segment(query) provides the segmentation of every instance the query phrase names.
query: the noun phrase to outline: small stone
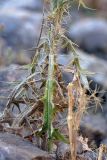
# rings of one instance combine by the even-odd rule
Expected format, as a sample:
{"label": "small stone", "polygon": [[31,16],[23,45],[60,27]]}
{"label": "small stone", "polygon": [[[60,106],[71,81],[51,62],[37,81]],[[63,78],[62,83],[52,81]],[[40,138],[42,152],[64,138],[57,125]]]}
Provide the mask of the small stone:
{"label": "small stone", "polygon": [[41,159],[46,160],[52,160],[51,156],[46,152],[41,150],[35,146],[31,143],[27,141],[26,141],[19,137],[12,134],[6,133],[0,133],[0,160],[20,160],[18,159],[23,160],[43,160]]}
{"label": "small stone", "polygon": [[91,54],[93,54],[101,58],[106,59],[107,59],[107,28],[107,22],[105,20],[96,18],[87,18],[85,19],[84,19],[74,23],[75,24],[71,25],[68,36],[77,44],[78,44],[80,48],[87,52]]}

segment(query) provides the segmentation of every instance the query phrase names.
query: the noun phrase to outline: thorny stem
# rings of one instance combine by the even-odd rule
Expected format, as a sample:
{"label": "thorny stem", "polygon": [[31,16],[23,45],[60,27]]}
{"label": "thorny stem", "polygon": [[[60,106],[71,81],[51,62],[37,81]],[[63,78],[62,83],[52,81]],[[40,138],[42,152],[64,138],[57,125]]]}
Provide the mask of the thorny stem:
{"label": "thorny stem", "polygon": [[[55,11],[54,9],[52,13],[48,18],[48,34],[49,50],[50,48],[49,55],[49,60],[48,72],[47,89],[46,87],[47,92],[45,93],[46,95],[45,97],[47,98],[48,104],[46,102],[45,105],[47,104],[49,106],[45,106],[45,120],[44,118],[45,124],[46,126],[44,127],[48,126],[47,130],[48,136],[47,135],[49,142],[51,142],[52,130],[53,127],[52,126],[53,121],[52,116],[52,109],[54,105],[53,102],[53,96],[54,92],[50,89],[54,88],[52,81],[54,80],[55,74],[52,69],[51,66],[52,64],[54,66],[56,63],[55,54],[55,50],[56,52],[59,41],[60,38],[57,38],[57,33],[62,29],[61,27],[61,23],[62,17],[65,12],[66,9],[67,11],[67,7],[68,1],[58,1],[58,2],[53,0],[56,4],[56,6]],[[68,123],[69,135],[71,150],[71,156],[73,160],[76,160],[76,146],[77,134],[78,128],[80,124],[80,119],[83,113],[84,109],[81,105],[84,107],[84,100],[82,104],[81,101],[81,93],[83,97],[83,95],[81,90],[82,89],[81,86],[80,79],[78,79],[76,80],[78,84],[77,85],[70,83],[68,86],[69,107],[68,112]],[[77,60],[74,64],[74,67],[76,64],[76,68],[80,67],[78,57]],[[77,95],[76,99],[75,100],[73,93],[73,91],[74,89]],[[79,72],[77,72],[77,77],[80,77]],[[76,112],[74,111],[76,107],[77,107],[78,111]],[[73,47],[72,44],[70,41],[71,46]],[[75,49],[73,48],[73,49],[75,53]],[[54,59],[51,62],[50,60]],[[79,90],[80,88],[80,91],[77,90]],[[77,120],[78,122],[75,121]],[[50,76],[51,74],[51,78]],[[76,106],[77,104],[78,106]],[[47,117],[47,121],[46,119]],[[66,40],[66,37],[65,38]],[[75,101],[77,102],[74,102]]]}
{"label": "thorny stem", "polygon": [[38,52],[39,48],[39,44],[41,39],[43,29],[44,21],[44,0],[43,1],[43,5],[42,18],[40,32],[40,34],[35,48],[33,48],[33,51],[35,49],[35,54],[32,61],[32,67],[31,70],[33,74],[35,71],[35,66],[37,62],[38,54],[39,56],[39,50]]}
{"label": "thorny stem", "polygon": [[58,28],[60,24],[61,20],[61,19],[54,17],[54,15],[50,15],[50,17],[48,17],[48,22],[47,20],[48,26],[48,38],[49,52],[49,56],[48,73],[48,78],[46,84],[44,99],[44,124],[42,129],[43,133],[44,131],[48,133],[47,134],[45,138],[48,140],[46,140],[47,142],[47,146],[49,152],[51,149],[52,141],[53,125],[53,111],[55,106],[54,105],[53,101],[55,86],[54,84],[55,80],[55,68],[56,60],[55,55],[56,57],[55,53],[56,55],[55,51],[57,50],[57,40],[56,40]]}

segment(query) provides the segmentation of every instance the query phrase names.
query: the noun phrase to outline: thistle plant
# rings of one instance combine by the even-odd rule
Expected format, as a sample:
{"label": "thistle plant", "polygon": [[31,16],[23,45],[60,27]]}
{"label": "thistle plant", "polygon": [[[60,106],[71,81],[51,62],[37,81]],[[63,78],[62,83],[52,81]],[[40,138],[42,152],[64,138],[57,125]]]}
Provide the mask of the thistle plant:
{"label": "thistle plant", "polygon": [[[73,147],[74,144],[76,144],[77,133],[82,115],[85,109],[86,102],[85,99],[85,88],[89,90],[88,82],[86,76],[85,71],[81,69],[79,62],[79,58],[75,50],[74,43],[65,36],[65,32],[61,25],[64,15],[68,13],[68,11],[70,3],[68,0],[61,0],[55,1],[57,0],[52,0],[52,8],[51,15],[48,16],[48,48],[49,52],[48,55],[49,59],[48,68],[48,78],[46,82],[45,92],[44,99],[44,122],[42,130],[47,135],[45,138],[47,137],[48,150],[52,149],[50,148],[51,144],[54,137],[55,133],[54,134],[55,130],[53,126],[53,119],[55,112],[55,110],[57,110],[53,101],[54,101],[54,92],[56,87],[55,74],[55,65],[57,65],[56,59],[58,46],[61,44],[66,47],[70,47],[69,48],[73,53],[73,55],[74,59],[72,63],[72,67],[76,69],[74,69],[75,75],[74,73],[75,83],[73,84],[74,90],[74,92],[77,92],[75,96],[75,107],[73,103],[73,108],[69,110],[69,118],[71,113],[72,120],[70,121],[68,120],[69,131],[72,130],[73,132],[68,136],[73,138],[72,139],[71,145],[73,151],[74,148],[74,152],[72,152],[72,157],[76,158],[76,150],[76,146]],[[68,95],[70,99],[72,98],[70,95],[69,88],[68,90]],[[80,2],[79,0],[79,4],[83,3],[82,1]],[[70,102],[69,107],[71,107],[71,103]],[[72,113],[74,114],[72,118]],[[82,86],[81,84],[83,84],[83,88]],[[72,89],[71,92],[73,92]],[[59,136],[62,137],[62,135]]]}
{"label": "thistle plant", "polygon": [[[9,118],[8,122],[12,131],[16,130],[19,131],[19,128],[23,126],[26,127],[26,126],[30,128],[31,134],[30,136],[37,136],[44,141],[45,145],[39,144],[42,149],[46,150],[51,151],[54,141],[62,141],[66,143],[70,141],[71,151],[71,156],[73,160],[76,160],[76,145],[77,135],[80,124],[81,119],[85,110],[85,106],[87,105],[87,97],[85,93],[86,90],[89,90],[89,85],[87,80],[87,76],[89,73],[85,70],[81,68],[78,55],[75,49],[76,44],[71,41],[65,34],[65,30],[62,26],[62,22],[64,18],[69,12],[69,8],[71,4],[71,0],[49,0],[50,6],[50,12],[46,18],[44,12],[44,6],[43,9],[43,19],[42,19],[40,35],[37,45],[35,48],[36,52],[34,57],[32,63],[22,68],[29,70],[30,74],[26,77],[24,81],[20,83],[16,87],[11,94],[9,99],[5,110],[3,115],[0,119],[1,123],[5,123],[6,116],[8,111]],[[71,52],[73,57],[71,63],[66,68],[73,74],[73,78],[72,82],[68,86],[68,91],[66,88],[64,83],[62,79],[61,67],[57,63],[57,56],[58,52],[61,47],[67,47]],[[68,122],[69,136],[69,140],[65,136],[61,134],[57,127],[55,126],[54,122],[58,112],[64,111],[65,108],[68,108]],[[10,109],[16,106],[19,110],[19,114],[15,117]],[[81,5],[85,7],[83,0],[78,0],[80,8]],[[26,107],[24,112],[21,107],[22,102]],[[45,34],[43,39],[42,34],[44,29],[46,34]],[[36,118],[36,130],[32,122],[35,123]],[[38,120],[41,120],[41,123],[39,124]],[[68,93],[68,97],[64,96]],[[39,119],[37,118],[39,114]]]}

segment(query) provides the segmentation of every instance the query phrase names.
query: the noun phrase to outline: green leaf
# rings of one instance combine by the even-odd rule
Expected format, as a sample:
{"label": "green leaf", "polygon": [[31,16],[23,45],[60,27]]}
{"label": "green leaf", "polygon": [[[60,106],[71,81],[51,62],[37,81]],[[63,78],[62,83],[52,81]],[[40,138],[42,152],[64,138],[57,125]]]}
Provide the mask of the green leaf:
{"label": "green leaf", "polygon": [[56,81],[55,83],[54,74],[54,65],[55,67],[54,60],[54,56],[55,55],[51,54],[49,56],[49,61],[48,74],[48,78],[46,83],[45,92],[43,100],[44,104],[44,121],[42,129],[42,133],[47,133],[47,136],[48,140],[47,138],[48,144],[48,150],[51,150],[51,147],[50,149],[51,145],[52,138],[53,126],[52,127],[53,118],[54,110],[55,106],[54,108],[53,98],[55,87]]}
{"label": "green leaf", "polygon": [[64,3],[69,2],[69,0],[52,0],[52,2],[53,10],[57,9],[57,8],[62,6]]}
{"label": "green leaf", "polygon": [[58,2],[58,0],[52,0],[53,10],[57,8]]}
{"label": "green leaf", "polygon": [[52,134],[52,138],[55,138],[55,140],[58,140],[63,142],[69,144],[69,140],[68,139],[64,137],[65,136],[61,134],[58,130],[59,129],[54,129]]}

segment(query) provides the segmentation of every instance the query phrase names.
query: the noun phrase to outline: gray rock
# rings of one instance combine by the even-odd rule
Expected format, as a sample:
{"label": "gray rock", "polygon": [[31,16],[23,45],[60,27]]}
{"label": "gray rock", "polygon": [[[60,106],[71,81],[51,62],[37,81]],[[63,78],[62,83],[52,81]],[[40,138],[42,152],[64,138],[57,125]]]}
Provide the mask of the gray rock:
{"label": "gray rock", "polygon": [[68,160],[70,157],[70,146],[67,144],[60,142],[58,145],[56,153],[57,159],[58,160]]}
{"label": "gray rock", "polygon": [[0,133],[0,160],[20,160],[18,159],[23,160],[43,160],[41,159],[46,160],[52,160],[51,156],[46,152],[41,150],[35,146],[31,143],[27,141],[26,141],[19,137],[8,133]]}
{"label": "gray rock", "polygon": [[107,145],[107,138],[106,138],[104,139],[103,139],[101,143]]}
{"label": "gray rock", "polygon": [[[97,160],[98,156],[99,155],[94,152],[90,150],[83,150],[83,147],[84,143],[83,145],[80,141],[79,144],[77,148],[78,148],[77,151],[77,160]],[[70,150],[70,146],[66,144],[62,143],[59,143],[56,154],[57,156],[57,160],[70,160],[71,159],[70,156],[71,158]],[[78,151],[79,150],[82,152],[78,153]],[[78,142],[77,143],[78,145]]]}
{"label": "gray rock", "polygon": [[0,64],[9,64],[13,62],[14,63],[19,63],[21,64],[30,63],[30,58],[34,55],[35,51],[28,51],[28,49],[36,46],[40,32],[42,16],[43,0],[17,0],[13,0],[9,1],[5,0],[3,1],[1,0],[0,3]]}
{"label": "gray rock", "polygon": [[10,47],[14,49],[15,50],[27,49],[32,47],[37,44],[36,43],[38,39],[40,32],[41,19],[42,17],[41,13],[37,13],[33,14],[26,11],[21,11],[14,9],[12,10],[9,9],[5,10],[1,10],[0,15],[0,25],[2,25],[3,26],[1,30],[0,31],[0,38],[3,39],[7,47]]}
{"label": "gray rock", "polygon": [[82,119],[80,127],[80,131],[83,136],[88,138],[89,142],[89,144],[93,145],[92,144],[94,141],[94,146],[95,144],[98,148],[100,144],[105,138],[106,136],[107,138],[107,125],[106,127],[107,120],[103,115],[103,113],[98,113],[94,114],[92,113],[88,113],[88,115],[84,115],[83,119]]}
{"label": "gray rock", "polygon": [[20,0],[16,1],[18,0],[14,0],[8,1],[9,0],[5,0],[0,2],[0,6],[1,8],[6,9],[10,8],[10,9],[14,8],[21,9],[25,9],[33,11],[41,11],[42,9],[43,0]]}
{"label": "gray rock", "polygon": [[[87,54],[87,53],[80,50],[76,50],[77,53],[79,57],[81,66],[82,68],[87,70],[88,71],[92,73],[92,75],[90,75],[90,79],[94,81],[95,83],[100,85],[101,86],[106,90],[107,88],[107,82],[106,84],[107,76],[107,66],[106,61],[103,60],[95,56],[91,55],[92,56],[88,55]],[[73,56],[72,58],[72,53],[68,53],[70,54],[65,55],[67,54],[59,54],[57,60],[59,64],[67,66],[65,65],[69,64],[70,64],[70,61],[71,63]],[[73,78],[72,77],[71,73],[67,74],[65,74],[67,75],[63,78],[67,80],[67,82],[71,82],[69,81]]]}
{"label": "gray rock", "polygon": [[83,159],[84,160],[97,160],[98,158],[98,154],[95,154],[97,153],[90,151],[86,151],[88,152],[81,154],[83,155],[81,155],[77,157],[81,160]]}
{"label": "gray rock", "polygon": [[95,55],[100,57],[104,59],[107,59],[107,44],[106,46],[107,42],[107,22],[105,20],[92,18],[88,18],[81,20],[72,24],[69,31],[69,35],[67,35],[85,51],[91,54],[95,54]]}
{"label": "gray rock", "polygon": [[107,88],[106,79],[107,81],[107,75],[106,77],[107,73],[107,65],[106,61],[101,59],[97,57],[92,55],[88,55],[84,52],[82,52],[78,50],[77,53],[80,57],[80,61],[82,68],[86,69],[90,72],[92,72],[92,76],[91,74],[90,79],[92,79],[95,83],[100,85],[101,86],[106,90]]}
{"label": "gray rock", "polygon": [[13,63],[23,64],[30,63],[32,55],[33,56],[35,52],[36,51],[30,51],[27,49],[29,49],[36,46],[40,34],[41,22],[42,17],[42,13],[38,12],[36,13],[32,13],[24,10],[20,10],[12,9],[13,10],[8,9],[4,9],[0,11],[0,27],[1,25],[0,34],[0,63],[1,65]]}

